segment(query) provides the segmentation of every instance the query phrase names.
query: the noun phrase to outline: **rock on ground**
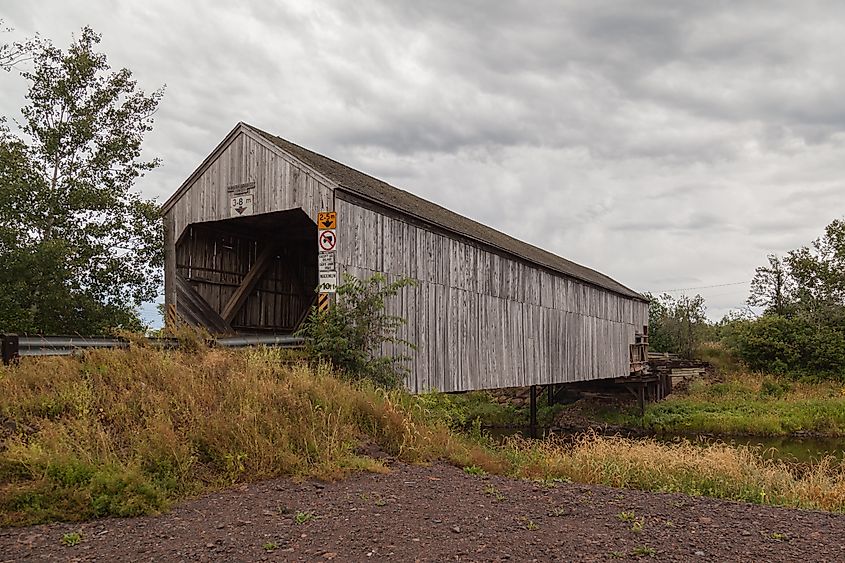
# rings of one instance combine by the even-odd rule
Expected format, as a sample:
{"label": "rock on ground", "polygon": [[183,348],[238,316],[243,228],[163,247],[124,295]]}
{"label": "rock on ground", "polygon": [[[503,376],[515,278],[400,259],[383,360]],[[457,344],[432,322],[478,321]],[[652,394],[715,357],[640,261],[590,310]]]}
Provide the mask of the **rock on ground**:
{"label": "rock on ground", "polygon": [[[626,561],[654,559],[660,561],[845,561],[845,515],[760,506],[672,494],[661,494],[573,484],[547,485],[505,478],[470,476],[459,469],[443,465],[424,467],[395,464],[390,474],[360,474],[335,483],[298,482],[282,479],[243,486],[182,503],[161,516],[0,529],[0,561],[374,561]],[[72,547],[61,545],[64,533],[80,532],[82,542]]]}

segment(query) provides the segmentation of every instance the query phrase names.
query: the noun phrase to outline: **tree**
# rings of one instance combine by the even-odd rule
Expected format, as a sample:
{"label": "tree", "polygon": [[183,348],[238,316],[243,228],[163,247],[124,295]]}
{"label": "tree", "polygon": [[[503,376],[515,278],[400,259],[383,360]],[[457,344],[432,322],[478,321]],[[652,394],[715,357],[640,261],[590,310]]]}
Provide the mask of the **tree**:
{"label": "tree", "polygon": [[783,315],[787,314],[790,303],[794,285],[786,262],[773,254],[767,257],[769,265],[756,268],[754,277],[751,282],[750,295],[747,301],[749,305],[765,307],[765,312],[770,314]]}
{"label": "tree", "polygon": [[797,304],[801,314],[826,320],[832,314],[841,317],[845,304],[845,220],[834,220],[825,229],[825,233],[810,245],[789,252],[785,259],[792,282],[795,286]]}
{"label": "tree", "polygon": [[758,319],[734,319],[724,325],[725,341],[750,368],[809,377],[831,377],[845,379],[845,220],[834,220],[825,229],[824,234],[809,245],[789,252],[781,261],[770,255],[768,267],[757,268],[748,303],[766,306],[764,314]]}
{"label": "tree", "polygon": [[142,138],[152,128],[152,117],[162,97],[163,88],[148,95],[138,88],[128,69],[111,72],[105,55],[94,50],[101,37],[86,26],[65,53],[40,37],[29,43],[32,69],[20,74],[30,83],[17,132],[0,123],[0,311],[0,327],[8,331],[99,334],[115,327],[141,329],[137,306],[154,298],[160,285],[163,238],[156,204],[132,192],[133,182],[160,163],[141,159]]}
{"label": "tree", "polygon": [[702,334],[707,325],[704,300],[699,294],[691,298],[683,295],[676,299],[667,293],[657,297],[650,294],[645,294],[649,301],[649,348],[658,352],[670,352],[679,354],[683,358],[691,359],[697,351],[702,339]]}
{"label": "tree", "polygon": [[[29,55],[32,47],[32,41],[22,43],[18,42],[12,43],[0,44],[0,69],[9,72],[18,64],[30,59]],[[5,32],[13,31],[9,28],[4,28],[4,20],[0,19],[0,31]]]}

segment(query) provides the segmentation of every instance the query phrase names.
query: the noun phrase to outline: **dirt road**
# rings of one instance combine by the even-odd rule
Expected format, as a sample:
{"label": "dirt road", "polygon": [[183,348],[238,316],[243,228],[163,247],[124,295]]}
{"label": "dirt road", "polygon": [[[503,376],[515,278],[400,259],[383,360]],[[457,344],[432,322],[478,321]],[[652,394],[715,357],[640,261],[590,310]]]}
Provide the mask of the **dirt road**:
{"label": "dirt road", "polygon": [[[0,529],[0,561],[512,561],[611,561],[638,560],[675,561],[845,561],[845,515],[765,507],[670,494],[657,494],[572,484],[542,484],[496,477],[477,477],[448,466],[416,467],[397,464],[389,475],[363,474],[332,484],[278,480],[240,487],[184,503],[159,517],[102,520],[83,524],[56,524],[26,528]],[[63,534],[79,532],[82,540],[75,546],[62,545]]]}

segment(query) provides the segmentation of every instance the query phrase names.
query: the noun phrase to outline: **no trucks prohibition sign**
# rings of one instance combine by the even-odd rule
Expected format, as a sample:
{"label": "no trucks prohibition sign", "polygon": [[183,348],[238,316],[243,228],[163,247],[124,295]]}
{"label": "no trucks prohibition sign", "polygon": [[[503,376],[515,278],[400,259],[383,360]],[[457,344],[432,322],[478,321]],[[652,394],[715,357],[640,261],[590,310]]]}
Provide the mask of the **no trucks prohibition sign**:
{"label": "no trucks prohibition sign", "polygon": [[335,250],[337,239],[335,230],[322,230],[320,232],[318,241],[319,245],[319,249],[324,252],[330,252]]}

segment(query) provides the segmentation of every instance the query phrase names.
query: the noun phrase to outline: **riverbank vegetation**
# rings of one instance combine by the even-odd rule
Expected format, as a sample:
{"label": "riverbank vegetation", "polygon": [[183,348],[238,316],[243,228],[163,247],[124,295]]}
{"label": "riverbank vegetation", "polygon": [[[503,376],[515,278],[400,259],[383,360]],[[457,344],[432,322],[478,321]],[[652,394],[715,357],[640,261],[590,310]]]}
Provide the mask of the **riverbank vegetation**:
{"label": "riverbank vegetation", "polygon": [[650,348],[655,351],[676,353],[685,358],[707,354],[716,348],[752,372],[761,372],[806,381],[836,380],[845,383],[845,219],[831,221],[821,236],[808,245],[788,252],[785,256],[768,255],[766,265],[757,268],[751,283],[747,309],[734,311],[718,322],[709,322],[705,315],[705,304],[701,296],[676,298],[670,295],[650,296],[649,321]]}
{"label": "riverbank vegetation", "polygon": [[687,390],[673,395],[663,401],[647,405],[644,417],[635,407],[598,409],[594,412],[598,419],[613,424],[635,428],[640,426],[655,433],[680,434],[706,434],[728,436],[746,435],[757,436],[785,436],[796,435],[834,437],[845,436],[845,385],[837,381],[796,381],[787,377],[744,371],[729,371],[722,374],[722,381],[693,381]]}
{"label": "riverbank vegetation", "polygon": [[335,376],[325,365],[314,368],[278,349],[161,351],[134,346],[128,350],[94,351],[82,357],[24,359],[20,365],[0,368],[0,406],[3,434],[0,449],[0,522],[5,525],[156,513],[179,499],[239,483],[284,476],[336,479],[355,471],[387,471],[384,456],[412,463],[446,462],[475,471],[536,479],[552,484],[560,480],[685,493],[772,504],[845,511],[845,479],[839,467],[825,462],[800,471],[786,464],[763,459],[755,450],[720,446],[699,447],[587,435],[572,442],[507,440],[497,444],[480,432],[457,432],[443,410],[432,407],[431,397],[416,397],[400,390],[385,391],[368,382]]}
{"label": "riverbank vegetation", "polygon": [[3,367],[0,373],[0,406],[3,434],[0,449],[0,522],[7,524],[113,515],[126,516],[162,510],[173,500],[239,482],[289,475],[332,479],[358,469],[384,471],[380,461],[358,453],[368,446],[409,463],[443,459],[499,471],[496,460],[486,450],[430,419],[409,394],[398,390],[384,391],[367,382],[353,382],[333,376],[324,365],[313,369],[301,362],[285,367],[281,350],[165,352],[135,347],[127,351],[98,351],[81,358],[25,359],[20,366]]}

